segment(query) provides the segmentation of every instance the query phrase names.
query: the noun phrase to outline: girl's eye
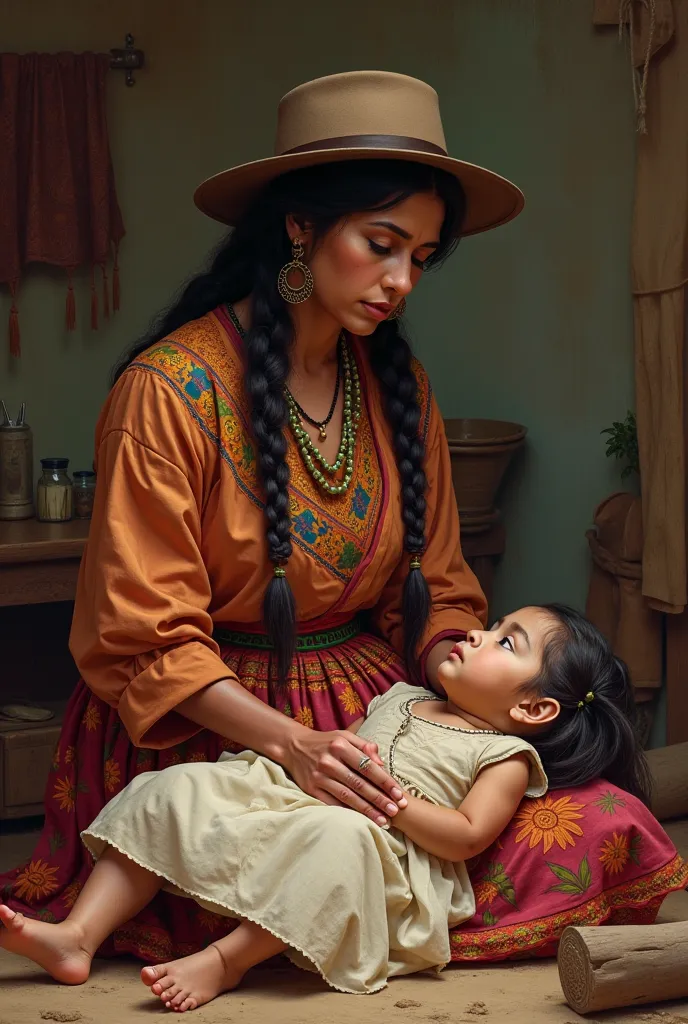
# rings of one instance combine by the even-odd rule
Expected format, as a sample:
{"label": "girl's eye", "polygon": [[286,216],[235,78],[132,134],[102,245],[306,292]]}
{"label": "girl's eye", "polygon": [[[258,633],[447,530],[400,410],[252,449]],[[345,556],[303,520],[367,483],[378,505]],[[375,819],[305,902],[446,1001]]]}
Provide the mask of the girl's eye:
{"label": "girl's eye", "polygon": [[504,647],[511,652],[515,654],[514,646],[511,637],[505,637],[499,641],[498,640],[499,645]]}

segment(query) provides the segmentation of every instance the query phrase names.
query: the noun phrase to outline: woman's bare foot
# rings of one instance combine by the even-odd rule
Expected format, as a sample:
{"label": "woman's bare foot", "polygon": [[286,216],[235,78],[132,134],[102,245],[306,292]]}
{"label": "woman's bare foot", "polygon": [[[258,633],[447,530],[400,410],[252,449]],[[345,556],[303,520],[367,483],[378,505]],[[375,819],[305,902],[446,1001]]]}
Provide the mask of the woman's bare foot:
{"label": "woman's bare foot", "polygon": [[180,1012],[194,1009],[208,1002],[221,993],[236,988],[244,973],[238,969],[234,970],[227,965],[216,947],[212,944],[204,950],[184,958],[166,964],[142,968],[141,977],[144,984],[151,988],[152,993],[160,998],[167,1008]]}
{"label": "woman's bare foot", "polygon": [[79,930],[68,922],[53,924],[26,918],[20,913],[15,913],[5,905],[0,905],[0,947],[16,954],[33,960],[59,982],[75,985],[84,983],[89,977],[92,955],[83,947]]}

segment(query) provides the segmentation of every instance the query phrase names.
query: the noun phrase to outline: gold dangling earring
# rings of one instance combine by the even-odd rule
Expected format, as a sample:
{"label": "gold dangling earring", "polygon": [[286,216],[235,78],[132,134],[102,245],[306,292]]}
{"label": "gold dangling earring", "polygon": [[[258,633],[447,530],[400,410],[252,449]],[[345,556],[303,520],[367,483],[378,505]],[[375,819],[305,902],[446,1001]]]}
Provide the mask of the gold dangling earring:
{"label": "gold dangling earring", "polygon": [[[278,290],[282,298],[290,304],[297,304],[305,301],[312,295],[314,284],[312,273],[302,260],[304,250],[300,238],[295,238],[292,243],[292,261],[283,266],[278,277]],[[302,282],[296,289],[289,284],[288,277],[291,272],[299,272],[303,278]]]}
{"label": "gold dangling earring", "polygon": [[406,310],[406,301],[403,297],[400,301],[388,316],[387,320],[395,320],[401,318],[404,314]]}

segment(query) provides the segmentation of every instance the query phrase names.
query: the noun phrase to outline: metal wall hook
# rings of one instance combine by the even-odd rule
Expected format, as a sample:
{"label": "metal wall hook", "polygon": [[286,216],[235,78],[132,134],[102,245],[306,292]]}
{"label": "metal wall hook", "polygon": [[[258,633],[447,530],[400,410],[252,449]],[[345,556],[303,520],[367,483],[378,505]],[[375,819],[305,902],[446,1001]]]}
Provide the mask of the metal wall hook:
{"label": "metal wall hook", "polygon": [[125,71],[125,82],[127,86],[133,86],[135,82],[133,71],[144,67],[144,51],[134,48],[134,37],[128,32],[125,37],[125,48],[116,48],[110,50],[111,59],[110,64],[111,69]]}

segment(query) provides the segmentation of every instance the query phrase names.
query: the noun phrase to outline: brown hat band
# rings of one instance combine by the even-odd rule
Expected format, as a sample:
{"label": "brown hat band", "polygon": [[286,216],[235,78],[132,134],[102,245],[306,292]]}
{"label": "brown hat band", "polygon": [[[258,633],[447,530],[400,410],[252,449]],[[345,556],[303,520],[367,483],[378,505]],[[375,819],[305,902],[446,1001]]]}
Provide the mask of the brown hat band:
{"label": "brown hat band", "polygon": [[284,151],[281,156],[322,150],[339,149],[358,149],[362,148],[381,149],[397,149],[401,151],[414,151],[437,155],[446,156],[448,152],[440,146],[418,138],[389,135],[367,134],[328,138],[297,147]]}

